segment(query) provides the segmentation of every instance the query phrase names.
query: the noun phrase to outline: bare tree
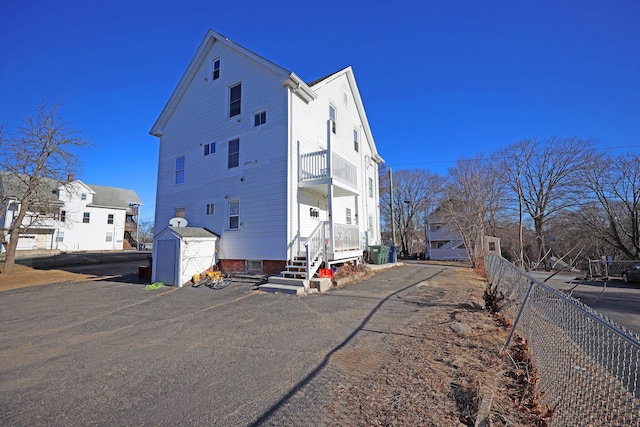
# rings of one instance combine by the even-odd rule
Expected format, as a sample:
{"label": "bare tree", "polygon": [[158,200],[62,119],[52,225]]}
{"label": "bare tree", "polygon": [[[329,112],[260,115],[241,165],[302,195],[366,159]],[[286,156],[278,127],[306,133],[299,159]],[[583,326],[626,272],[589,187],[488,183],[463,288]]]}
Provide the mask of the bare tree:
{"label": "bare tree", "polygon": [[400,254],[409,255],[413,248],[412,242],[424,236],[424,229],[426,222],[426,216],[434,207],[442,193],[444,178],[439,175],[423,169],[401,170],[393,172],[393,180],[394,202],[392,208],[390,200],[388,169],[383,167],[380,173],[381,212],[387,224],[391,224],[391,209],[393,209],[395,226],[400,243]]}
{"label": "bare tree", "polygon": [[517,207],[518,215],[518,249],[516,263],[520,268],[524,268],[525,264],[524,237],[524,205],[523,176],[525,165],[529,164],[533,155],[534,149],[534,145],[530,145],[527,141],[521,141],[507,147],[499,152],[496,163],[500,174],[501,180],[506,189],[511,190],[511,194],[515,195],[514,200]]}
{"label": "bare tree", "polygon": [[471,159],[458,161],[456,165],[449,170],[449,180],[446,190],[446,198],[442,206],[447,213],[452,223],[461,235],[471,261],[474,267],[477,261],[483,254],[483,238],[485,234],[485,227],[500,206],[500,198],[501,190],[499,185],[498,176],[491,161],[480,155]]}
{"label": "bare tree", "polygon": [[14,216],[7,227],[0,229],[0,241],[6,250],[5,264],[3,273],[8,274],[13,272],[16,252],[19,236],[38,224],[40,215],[49,213],[56,208],[51,202],[51,181],[65,182],[68,176],[77,172],[79,162],[75,154],[76,149],[87,147],[88,143],[78,132],[62,121],[58,115],[59,103],[50,107],[43,100],[34,113],[23,119],[24,125],[18,128],[15,133],[0,132],[0,163],[3,169],[2,180],[0,184],[1,195],[0,204],[0,218],[5,218],[11,208]]}
{"label": "bare tree", "polygon": [[139,237],[138,235],[139,242],[145,244],[153,242],[154,230],[154,225],[153,221],[149,220],[141,220],[138,225],[138,229]]}
{"label": "bare tree", "polygon": [[592,207],[581,216],[582,220],[594,234],[609,246],[618,250],[627,257],[631,259],[640,259],[640,156],[636,153],[615,157],[593,153],[589,158],[588,167],[584,168],[582,177],[586,186],[593,192],[594,200],[600,208],[599,215],[593,213],[598,210]]}
{"label": "bare tree", "polygon": [[510,153],[508,160],[511,164],[506,179],[518,178],[518,182],[509,184],[525,211],[532,219],[536,235],[537,261],[541,260],[548,251],[545,230],[549,218],[559,212],[576,206],[584,199],[583,186],[580,185],[579,174],[585,166],[588,153],[592,151],[592,141],[574,137],[561,139],[555,137],[543,142],[534,138],[527,140],[521,141],[507,148],[505,152]]}

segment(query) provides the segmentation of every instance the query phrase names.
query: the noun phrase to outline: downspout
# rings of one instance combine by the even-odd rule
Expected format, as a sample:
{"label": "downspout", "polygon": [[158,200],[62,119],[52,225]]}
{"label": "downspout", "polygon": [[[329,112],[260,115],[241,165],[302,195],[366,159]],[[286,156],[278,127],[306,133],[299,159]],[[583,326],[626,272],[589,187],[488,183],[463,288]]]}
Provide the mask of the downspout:
{"label": "downspout", "polygon": [[329,222],[329,252],[333,254],[335,253],[334,242],[334,231],[333,204],[333,196],[332,173],[332,164],[331,157],[332,159],[331,140],[331,121],[329,118],[327,121],[327,162],[328,184],[328,196],[327,198]]}
{"label": "downspout", "polygon": [[[288,143],[289,167],[287,193],[287,213],[288,235],[287,242],[291,242],[294,237],[292,220],[293,204],[293,185],[292,180],[298,180],[298,174],[294,174],[292,173],[295,166],[294,162],[293,143],[293,128],[292,124],[293,118],[293,98],[294,90],[290,88],[288,100],[288,109],[289,113],[288,122]],[[295,244],[287,244],[287,256],[288,260],[293,260],[295,255],[294,253],[294,246],[297,253],[300,242],[296,240]],[[299,81],[296,90],[300,87]]]}

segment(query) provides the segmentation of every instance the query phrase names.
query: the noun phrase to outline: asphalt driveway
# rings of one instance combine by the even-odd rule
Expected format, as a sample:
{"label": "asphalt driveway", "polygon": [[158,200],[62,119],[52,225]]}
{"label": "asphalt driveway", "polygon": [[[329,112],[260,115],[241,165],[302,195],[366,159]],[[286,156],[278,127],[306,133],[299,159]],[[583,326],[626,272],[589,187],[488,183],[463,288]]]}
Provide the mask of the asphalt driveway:
{"label": "asphalt driveway", "polygon": [[[147,292],[142,284],[111,280],[58,284],[0,292],[0,425],[222,425],[283,424],[295,414],[297,424],[329,424],[323,417],[321,406],[309,402],[321,402],[332,385],[326,362],[336,351],[371,334],[391,333],[409,324],[429,308],[406,303],[404,299],[419,284],[448,267],[423,265],[405,265],[382,271],[366,281],[320,295],[300,297],[263,293],[246,284],[236,283],[222,290],[195,288],[166,288]],[[294,402],[294,393],[313,382],[305,402]]]}

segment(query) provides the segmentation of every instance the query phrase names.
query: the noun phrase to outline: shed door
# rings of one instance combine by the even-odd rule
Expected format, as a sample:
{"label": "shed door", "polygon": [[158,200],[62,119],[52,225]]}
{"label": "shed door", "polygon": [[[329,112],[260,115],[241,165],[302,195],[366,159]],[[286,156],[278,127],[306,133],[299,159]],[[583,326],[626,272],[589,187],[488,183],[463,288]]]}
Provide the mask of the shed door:
{"label": "shed door", "polygon": [[178,240],[158,240],[157,243],[158,246],[156,250],[157,258],[154,262],[156,262],[156,281],[165,283],[167,285],[176,285],[176,277],[177,265],[179,261],[177,255],[177,248]]}

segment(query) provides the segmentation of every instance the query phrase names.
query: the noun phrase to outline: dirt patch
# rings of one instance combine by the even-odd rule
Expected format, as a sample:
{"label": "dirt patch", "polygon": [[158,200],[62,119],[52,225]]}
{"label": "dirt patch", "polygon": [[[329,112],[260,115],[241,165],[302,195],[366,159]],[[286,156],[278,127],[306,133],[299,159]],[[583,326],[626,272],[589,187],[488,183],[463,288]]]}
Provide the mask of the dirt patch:
{"label": "dirt patch", "polygon": [[368,344],[373,354],[376,343],[361,343],[358,353],[337,354],[334,360],[346,375],[333,390],[333,403],[326,409],[333,415],[337,425],[460,426],[473,426],[482,421],[486,426],[546,426],[547,413],[538,405],[536,391],[537,377],[529,359],[525,341],[516,340],[511,352],[502,354],[501,349],[509,334],[503,318],[484,309],[483,294],[487,286],[483,276],[472,269],[449,269],[430,280],[417,286],[415,291],[403,298],[406,304],[430,307],[420,321],[405,328],[390,340],[390,349],[384,357],[370,358],[364,365],[362,353]]}
{"label": "dirt patch", "polygon": [[40,285],[64,282],[70,282],[88,280],[94,278],[95,276],[83,274],[78,274],[60,270],[39,270],[17,264],[14,267],[14,271],[11,275],[3,273],[4,269],[4,264],[0,262],[0,291],[4,291],[14,289]]}

